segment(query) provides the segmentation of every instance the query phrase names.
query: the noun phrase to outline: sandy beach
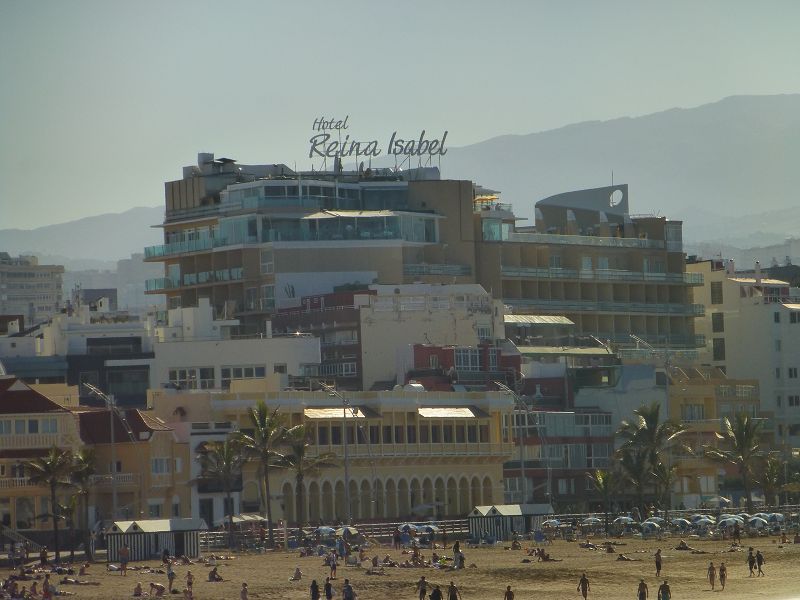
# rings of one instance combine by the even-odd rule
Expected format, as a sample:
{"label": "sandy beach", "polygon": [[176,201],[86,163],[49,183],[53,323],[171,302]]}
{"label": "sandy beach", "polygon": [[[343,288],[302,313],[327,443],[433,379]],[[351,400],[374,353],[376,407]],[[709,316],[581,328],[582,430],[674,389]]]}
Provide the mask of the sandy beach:
{"label": "sandy beach", "polygon": [[[591,584],[590,598],[634,598],[639,580],[644,577],[654,600],[659,583],[666,577],[672,590],[673,599],[703,598],[712,592],[705,574],[709,561],[726,563],[729,572],[726,590],[713,592],[731,599],[767,598],[781,600],[800,597],[795,571],[800,557],[800,544],[781,545],[775,537],[744,539],[744,551],[729,552],[727,542],[688,540],[691,545],[706,555],[674,550],[679,540],[675,538],[660,541],[620,540],[617,550],[634,560],[620,561],[615,554],[581,548],[576,542],[557,541],[545,548],[551,557],[562,562],[521,562],[527,557],[524,551],[512,551],[502,544],[492,548],[464,549],[467,565],[477,565],[457,572],[428,568],[388,568],[385,575],[368,575],[364,568],[340,566],[335,586],[339,599],[343,580],[349,578],[361,600],[405,598],[416,599],[415,584],[422,574],[432,583],[445,587],[452,579],[460,589],[463,599],[502,599],[506,586],[511,585],[517,600],[540,598],[555,600],[580,598],[576,587],[582,572],[586,572]],[[314,578],[322,585],[328,572],[320,557],[299,558],[297,553],[274,552],[265,554],[245,555],[235,554],[233,559],[219,561],[218,570],[226,581],[212,584],[206,580],[209,568],[202,564],[175,567],[177,584],[183,589],[187,570],[195,575],[195,598],[202,600],[238,599],[241,582],[246,581],[253,598],[273,600],[309,598],[309,585]],[[101,583],[97,586],[63,585],[60,589],[75,593],[77,598],[95,599],[130,598],[135,585],[139,580],[147,590],[150,580],[167,584],[166,574],[131,571],[124,577],[118,572],[108,572],[104,563],[93,564],[84,580]],[[746,548],[751,544],[765,554],[765,577],[748,577]],[[662,580],[656,580],[653,556],[657,548],[662,548],[663,562]],[[407,557],[384,546],[377,553],[382,557],[387,554],[397,561]],[[304,572],[300,582],[288,581],[297,566]],[[157,561],[133,564],[161,569]]]}

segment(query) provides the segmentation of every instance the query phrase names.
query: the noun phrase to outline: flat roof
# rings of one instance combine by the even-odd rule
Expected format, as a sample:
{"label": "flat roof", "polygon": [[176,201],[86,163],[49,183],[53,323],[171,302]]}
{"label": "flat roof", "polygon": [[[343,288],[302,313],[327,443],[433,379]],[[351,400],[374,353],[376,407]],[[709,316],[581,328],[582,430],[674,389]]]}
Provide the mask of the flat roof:
{"label": "flat roof", "polygon": [[418,410],[418,414],[422,417],[429,418],[474,418],[478,416],[471,407],[420,407]]}
{"label": "flat roof", "polygon": [[[789,285],[789,282],[781,280],[765,278],[761,278],[761,285]],[[730,280],[739,283],[756,284],[756,278],[742,277],[731,277]]]}
{"label": "flat roof", "polygon": [[518,346],[518,349],[521,354],[550,355],[595,356],[608,356],[613,354],[608,349],[600,347],[569,347],[547,346]]}
{"label": "flat roof", "polygon": [[507,323],[526,324],[545,325],[574,325],[575,323],[568,318],[563,316],[547,315],[523,315],[511,314],[504,316],[504,322]]}
{"label": "flat roof", "polygon": [[362,410],[357,407],[352,408],[334,407],[329,408],[308,408],[304,409],[304,416],[307,418],[314,419],[365,418],[367,417]]}
{"label": "flat roof", "polygon": [[800,310],[800,304],[796,303],[781,303],[783,304],[781,305],[790,310]]}

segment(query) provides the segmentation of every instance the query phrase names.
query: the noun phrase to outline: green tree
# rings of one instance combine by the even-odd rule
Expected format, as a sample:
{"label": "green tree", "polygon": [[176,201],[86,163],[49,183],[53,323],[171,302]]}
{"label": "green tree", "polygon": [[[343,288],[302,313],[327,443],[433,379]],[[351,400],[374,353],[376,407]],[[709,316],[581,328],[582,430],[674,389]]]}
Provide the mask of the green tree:
{"label": "green tree", "polygon": [[206,444],[203,449],[197,457],[201,470],[200,479],[214,483],[220,486],[225,494],[226,502],[225,508],[228,519],[228,546],[233,547],[233,514],[232,491],[241,480],[242,472],[243,458],[240,447],[234,439],[226,439],[225,441]]}
{"label": "green tree", "polygon": [[266,511],[266,517],[268,522],[269,546],[274,548],[274,523],[272,517],[270,482],[270,470],[283,461],[282,448],[287,430],[285,416],[279,413],[277,408],[271,412],[263,401],[259,402],[247,412],[252,432],[239,434],[238,441],[248,458],[258,463],[262,497]]}
{"label": "green tree", "polygon": [[604,521],[605,531],[609,532],[609,518],[611,498],[614,496],[619,486],[619,478],[614,471],[598,469],[591,473],[587,473],[587,477],[591,483],[595,491],[601,496],[604,513]]}
{"label": "green tree", "polygon": [[73,467],[70,475],[71,483],[75,488],[76,496],[80,501],[79,528],[82,534],[84,547],[87,560],[92,560],[89,521],[89,498],[93,485],[93,477],[96,472],[96,461],[94,450],[88,447],[82,447],[73,457]]}
{"label": "green tree", "polygon": [[664,519],[669,524],[669,511],[671,507],[671,495],[676,479],[676,474],[677,466],[667,466],[664,462],[659,462],[653,469],[651,473],[657,489],[657,496],[661,507],[664,511]]}
{"label": "green tree", "polygon": [[636,493],[638,506],[641,512],[642,519],[644,519],[647,513],[644,500],[644,490],[650,482],[651,472],[649,461],[649,454],[644,448],[632,446],[634,447],[623,447],[618,451],[617,455],[624,479],[633,485]]}
{"label": "green tree", "polygon": [[760,447],[761,422],[753,419],[743,412],[739,412],[735,416],[732,423],[726,416],[723,420],[722,432],[717,434],[718,439],[727,447],[723,448],[711,447],[706,447],[706,456],[719,461],[731,464],[737,467],[741,477],[746,499],[746,509],[749,514],[753,511],[751,492],[753,470],[764,453]]}
{"label": "green tree", "polygon": [[322,469],[336,466],[336,456],[332,453],[325,453],[314,455],[309,455],[309,449],[311,445],[309,438],[309,431],[305,425],[299,425],[287,430],[285,443],[287,448],[282,461],[276,466],[294,471],[296,495],[296,510],[297,520],[301,527],[305,523],[304,506],[304,481],[306,477],[315,477]]}
{"label": "green tree", "polygon": [[771,454],[765,460],[760,482],[764,492],[766,506],[778,505],[779,501],[777,497],[782,481],[784,464],[777,456]]}
{"label": "green tree", "polygon": [[642,448],[646,453],[646,458],[652,470],[661,462],[666,451],[671,448],[684,433],[686,429],[685,425],[668,420],[661,422],[660,417],[660,402],[654,402],[649,405],[643,405],[634,411],[635,418],[630,421],[622,421],[616,435],[623,440],[621,448]]}
{"label": "green tree", "polygon": [[57,447],[53,446],[46,455],[35,459],[26,463],[26,467],[30,470],[30,479],[32,483],[49,487],[50,493],[51,516],[53,526],[55,561],[60,562],[60,551],[58,522],[61,517],[57,500],[57,493],[59,488],[68,487],[71,483],[70,479],[73,466],[73,458],[71,450],[63,450]]}

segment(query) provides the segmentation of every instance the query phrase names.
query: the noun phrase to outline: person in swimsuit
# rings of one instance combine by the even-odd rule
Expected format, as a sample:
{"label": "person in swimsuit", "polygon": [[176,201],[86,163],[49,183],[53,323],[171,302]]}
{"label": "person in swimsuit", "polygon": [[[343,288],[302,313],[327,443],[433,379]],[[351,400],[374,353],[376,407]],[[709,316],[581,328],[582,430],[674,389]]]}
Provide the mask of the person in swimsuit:
{"label": "person in swimsuit", "polygon": [[637,590],[637,600],[648,600],[649,591],[647,585],[643,579],[641,579]]}
{"label": "person in swimsuit", "polygon": [[583,598],[586,599],[588,595],[590,588],[590,584],[588,579],[585,573],[583,573],[578,585],[577,590],[581,593]]}
{"label": "person in swimsuit", "polygon": [[461,600],[460,592],[452,580],[448,588],[447,596],[447,600]]}
{"label": "person in swimsuit", "polygon": [[660,575],[662,567],[662,562],[661,549],[659,548],[656,553],[655,555],[655,559],[656,577],[660,577]]}
{"label": "person in swimsuit", "polygon": [[712,592],[715,588],[716,574],[716,569],[713,563],[711,561],[707,570],[707,574],[710,585]]}
{"label": "person in swimsuit", "polygon": [[719,569],[719,579],[721,586],[722,590],[726,589],[725,588],[727,576],[727,569],[724,562],[721,562]]}
{"label": "person in swimsuit", "polygon": [[658,592],[658,600],[671,600],[671,590],[666,579],[663,584],[659,587]]}

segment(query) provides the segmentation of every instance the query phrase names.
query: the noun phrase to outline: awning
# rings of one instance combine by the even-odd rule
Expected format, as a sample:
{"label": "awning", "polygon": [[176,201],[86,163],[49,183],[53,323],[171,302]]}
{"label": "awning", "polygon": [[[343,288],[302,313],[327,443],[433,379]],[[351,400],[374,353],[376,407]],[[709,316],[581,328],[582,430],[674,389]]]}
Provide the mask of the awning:
{"label": "awning", "polygon": [[311,419],[322,419],[361,418],[366,418],[366,414],[358,407],[351,408],[335,407],[329,408],[308,408],[304,409],[304,417]]}
{"label": "awning", "polygon": [[574,325],[575,323],[568,318],[563,316],[547,315],[527,315],[509,314],[504,316],[504,322],[511,324],[522,324],[545,325]]}
{"label": "awning", "polygon": [[419,416],[426,418],[474,418],[479,416],[473,407],[419,407],[418,412]]}

